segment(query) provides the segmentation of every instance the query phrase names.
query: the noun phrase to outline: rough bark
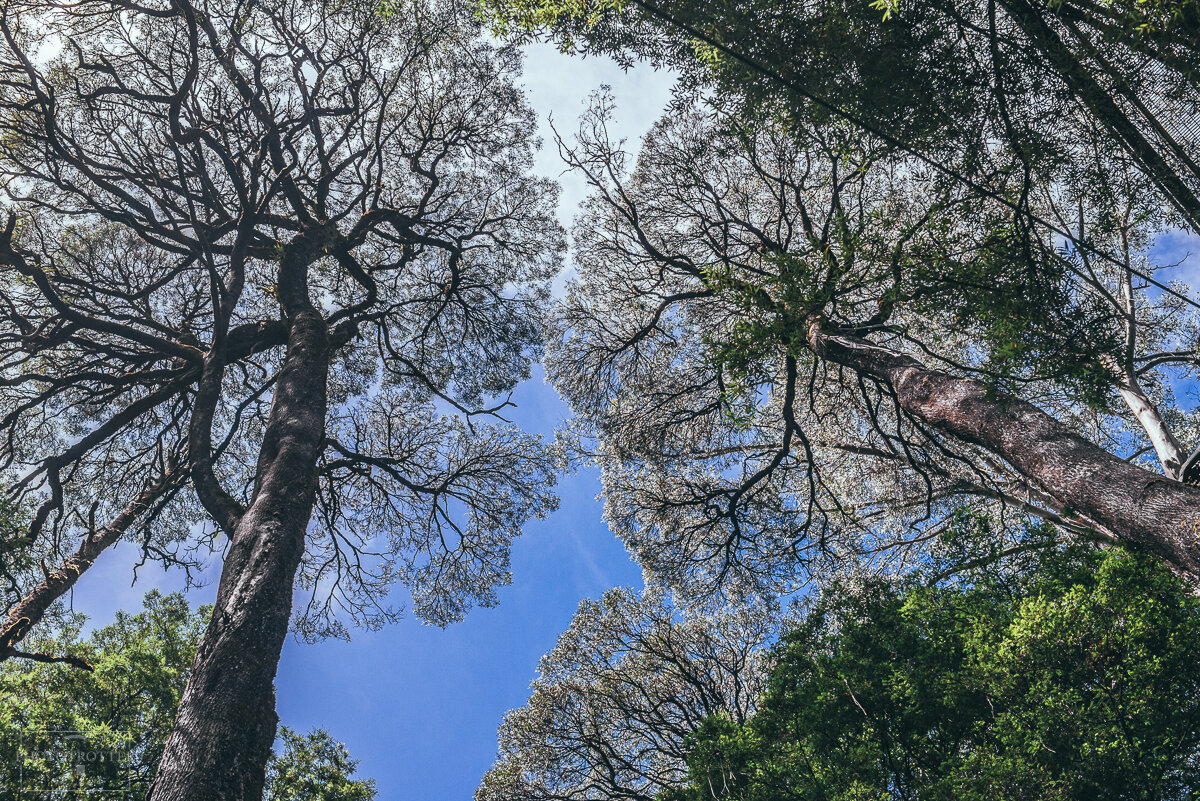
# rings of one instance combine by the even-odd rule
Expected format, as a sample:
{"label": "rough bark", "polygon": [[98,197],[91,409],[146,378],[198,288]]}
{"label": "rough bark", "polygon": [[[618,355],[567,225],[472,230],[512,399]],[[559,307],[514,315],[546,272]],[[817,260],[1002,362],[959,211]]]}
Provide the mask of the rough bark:
{"label": "rough bark", "polygon": [[1108,452],[1034,406],[1015,397],[990,390],[983,383],[928,368],[914,358],[844,333],[827,331],[818,320],[810,325],[809,342],[818,357],[882,381],[894,391],[900,407],[939,431],[986,448],[1002,458],[1057,501],[1091,519],[1115,537],[1155,553],[1188,574],[1200,578],[1200,489],[1138,467]]}
{"label": "rough bark", "polygon": [[330,346],[326,323],[309,299],[305,270],[319,243],[302,235],[280,262],[279,298],[289,322],[287,353],[280,373],[260,451],[256,484],[250,505],[237,522],[223,568],[212,618],[197,653],[195,663],[148,799],[155,801],[257,801],[262,797],[265,767],[276,730],[274,680],[291,613],[294,579],[301,560],[316,489],[316,464],[324,443]]}

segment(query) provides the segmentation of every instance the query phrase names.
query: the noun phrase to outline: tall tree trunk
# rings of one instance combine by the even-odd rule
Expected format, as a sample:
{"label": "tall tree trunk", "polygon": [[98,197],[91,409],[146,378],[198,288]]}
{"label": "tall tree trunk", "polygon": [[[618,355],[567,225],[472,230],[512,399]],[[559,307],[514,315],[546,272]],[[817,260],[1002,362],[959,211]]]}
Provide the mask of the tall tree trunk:
{"label": "tall tree trunk", "polygon": [[1157,554],[1182,571],[1200,578],[1200,489],[1134,465],[1102,449],[1036,407],[1013,396],[991,391],[980,382],[928,368],[912,357],[847,334],[827,331],[819,320],[809,325],[809,343],[819,357],[890,385],[903,409],[944,433],[984,447],[1001,458],[1059,502],[1094,521],[1116,537]]}
{"label": "tall tree trunk", "polygon": [[280,266],[279,298],[289,322],[287,353],[277,382],[259,458],[255,489],[249,506],[237,523],[223,568],[212,618],[202,641],[149,797],[153,801],[261,801],[266,767],[276,730],[274,680],[291,613],[294,579],[304,551],[305,535],[314,504],[317,461],[324,444],[330,347],[326,323],[309,299],[305,271],[317,244],[304,235],[291,244]]}

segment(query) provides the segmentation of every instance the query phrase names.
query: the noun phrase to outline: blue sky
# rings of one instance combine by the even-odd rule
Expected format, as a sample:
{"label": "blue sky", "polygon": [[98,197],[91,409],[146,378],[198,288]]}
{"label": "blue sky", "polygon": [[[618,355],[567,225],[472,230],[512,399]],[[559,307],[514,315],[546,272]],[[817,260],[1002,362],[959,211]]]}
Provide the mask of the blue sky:
{"label": "blue sky", "polygon": [[[347,744],[355,757],[362,760],[361,772],[376,779],[382,801],[468,799],[495,755],[497,726],[506,710],[524,703],[538,658],[552,647],[558,634],[565,629],[580,600],[618,584],[640,585],[640,574],[601,519],[598,476],[591,470],[565,478],[559,485],[561,508],[548,519],[532,523],[513,547],[513,585],[501,590],[498,608],[472,610],[464,621],[441,630],[410,619],[376,633],[354,632],[351,641],[306,645],[290,640],[285,646],[278,682],[279,714],[285,725],[304,730],[321,725]],[[515,421],[526,429],[549,432],[566,415],[566,408],[540,379],[540,375],[518,388]]]}
{"label": "blue sky", "polygon": [[[529,525],[513,547],[513,585],[501,590],[498,608],[472,610],[464,622],[439,630],[409,618],[378,633],[356,632],[350,642],[330,642],[310,647],[290,640],[285,646],[278,683],[279,713],[284,724],[304,730],[321,725],[347,744],[364,774],[377,779],[381,801],[468,800],[495,755],[497,726],[506,710],[524,704],[538,658],[553,646],[581,601],[618,584],[641,586],[640,572],[601,520],[598,475],[590,469],[560,482],[561,509],[549,518]],[[519,388],[515,420],[528,430],[549,431],[567,412],[552,390],[536,378]]]}
{"label": "blue sky", "polygon": [[[313,646],[287,641],[277,684],[279,714],[284,725],[303,730],[320,726],[347,744],[363,775],[376,779],[381,801],[467,801],[496,755],[496,730],[505,712],[525,702],[538,659],[553,646],[583,598],[595,597],[614,585],[642,586],[640,572],[601,519],[598,472],[589,469],[559,481],[560,509],[547,519],[531,523],[514,545],[512,560],[513,585],[501,590],[499,607],[473,610],[463,622],[440,630],[410,618],[379,632],[353,632],[350,643],[335,641]],[[618,104],[617,134],[635,143],[660,115],[669,98],[672,77],[643,66],[625,73],[609,60],[565,57],[548,44],[528,47],[523,84],[541,122],[544,144],[536,169],[564,184],[559,215],[567,226],[587,191],[581,180],[564,172],[547,121],[551,114],[560,133],[571,133],[591,91],[610,84]],[[528,431],[551,434],[568,410],[537,368],[534,377],[517,388],[514,421]]]}
{"label": "blue sky", "polygon": [[[601,519],[598,472],[587,470],[559,480],[560,509],[546,520],[535,521],[515,543],[512,556],[513,584],[499,591],[500,605],[491,609],[475,609],[460,623],[441,630],[410,618],[379,632],[351,631],[351,642],[329,641],[311,646],[287,640],[277,680],[278,708],[282,724],[303,732],[320,726],[345,743],[360,763],[359,774],[376,779],[380,801],[468,801],[496,754],[496,730],[505,712],[524,703],[540,657],[552,647],[582,600],[617,585],[641,586],[640,572]],[[568,226],[586,192],[583,181],[564,172],[548,123],[550,115],[564,135],[572,133],[592,91],[609,84],[619,106],[614,134],[629,139],[631,148],[660,115],[669,98],[672,77],[643,66],[625,73],[610,60],[566,57],[547,45],[528,46],[523,83],[539,118],[543,143],[536,170],[563,183],[559,217]],[[136,585],[130,587],[129,570],[137,549],[123,546],[103,557],[79,583],[72,603],[98,626],[109,622],[117,609],[138,610],[144,594],[155,586],[169,591],[182,587],[181,578],[147,565]],[[526,430],[550,435],[568,412],[539,369],[513,396],[519,407],[510,417]],[[189,594],[195,604],[210,602],[215,595],[215,575],[208,585]]]}

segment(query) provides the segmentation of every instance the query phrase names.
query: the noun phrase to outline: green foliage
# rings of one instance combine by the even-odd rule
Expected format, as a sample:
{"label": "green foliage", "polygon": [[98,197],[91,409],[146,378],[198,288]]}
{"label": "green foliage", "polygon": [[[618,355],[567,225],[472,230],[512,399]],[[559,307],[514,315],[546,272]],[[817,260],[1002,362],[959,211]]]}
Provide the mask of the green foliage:
{"label": "green foliage", "polygon": [[[1020,568],[1002,560],[943,581],[874,582],[829,588],[804,624],[781,643],[769,688],[756,715],[744,726],[711,718],[694,737],[688,788],[668,796],[673,801],[725,798],[755,801],[798,799],[1162,799],[1192,798],[1200,780],[1200,667],[1193,656],[1200,645],[1200,603],[1185,583],[1150,558],[1121,549],[1054,545],[1050,530],[1033,530]],[[952,556],[989,532],[987,520],[964,512],[949,545]]]}
{"label": "green foliage", "polygon": [[490,15],[500,31],[510,33],[560,25],[573,21],[580,21],[586,25],[594,25],[602,13],[621,10],[624,4],[618,0],[515,0],[511,2],[479,4],[481,12]]}
{"label": "green foliage", "polygon": [[284,747],[283,754],[274,758],[270,764],[265,801],[372,801],[375,797],[374,780],[352,780],[359,761],[351,759],[346,747],[320,728],[304,736],[282,726],[280,734]]}
{"label": "green foliage", "polygon": [[[1200,25],[1200,3],[1195,0],[1103,0],[1097,5],[1124,29],[1130,41],[1141,41],[1156,44],[1188,39],[1195,41]],[[1084,4],[1066,2],[1066,0],[1050,0],[1047,5],[1052,10],[1057,12]]]}
{"label": "green foliage", "polygon": [[[958,227],[962,219],[980,210],[966,207],[928,224],[930,230],[899,263],[899,280],[881,292],[881,302],[912,310],[927,324],[929,320],[971,337],[973,364],[987,384],[997,390],[1016,391],[1020,381],[1053,381],[1078,402],[1094,409],[1108,411],[1112,395],[1112,373],[1103,366],[1118,360],[1124,345],[1119,320],[1094,294],[1079,291],[1066,256],[1013,228],[1010,220],[999,221],[972,246]],[[743,395],[768,355],[780,346],[802,362],[808,361],[807,320],[810,314],[838,310],[843,274],[853,262],[857,242],[851,238],[837,242],[839,257],[816,269],[792,253],[763,254],[763,263],[774,270],[760,272],[754,285],[718,266],[705,271],[705,286],[745,309],[745,316],[719,335],[705,335],[712,359],[721,368],[727,384]],[[886,272],[871,279],[885,285]]]}
{"label": "green foliage", "polygon": [[80,638],[83,616],[71,617],[62,630],[31,642],[36,650],[84,658],[94,668],[91,672],[62,664],[33,664],[13,659],[0,664],[0,752],[12,756],[27,750],[22,759],[6,758],[1,769],[4,787],[29,787],[51,781],[53,750],[68,745],[65,734],[41,736],[39,732],[77,733],[85,739],[70,741],[71,748],[119,757],[88,761],[87,787],[128,788],[143,794],[156,768],[209,614],[207,607],[193,612],[183,597],[152,592],[145,598],[143,611],[137,614],[118,613],[114,623]]}
{"label": "green foliage", "polygon": [[[757,0],[750,3],[727,0],[631,2],[627,0],[476,0],[477,9],[499,33],[518,36],[549,32],[568,50],[609,53],[627,61],[638,56],[672,63],[689,80],[706,81],[729,98],[741,98],[761,116],[765,108],[816,124],[829,121],[829,105],[916,148],[968,140],[979,133],[980,114],[994,114],[987,96],[996,88],[988,56],[964,49],[965,35],[989,25],[982,3],[883,0]],[[1189,80],[1196,78],[1200,2],[1196,0],[1052,0],[1037,4],[1046,15],[1088,25],[1103,46],[1127,46],[1164,63]],[[1005,53],[999,66],[1011,68],[1009,92],[1014,95],[1048,86],[1030,70],[1019,70],[1020,53]]]}
{"label": "green foliage", "polygon": [[1106,410],[1112,397],[1112,374],[1102,365],[1118,360],[1123,346],[1120,323],[1113,310],[1088,291],[1082,291],[1072,275],[1068,258],[1013,227],[1010,220],[994,226],[977,247],[963,255],[961,244],[952,237],[930,236],[932,244],[907,257],[904,288],[899,300],[912,299],[912,308],[945,324],[949,329],[973,335],[984,380],[999,390],[1016,391],[1016,380],[1051,380],[1065,388],[1074,399],[1092,408]]}
{"label": "green foliage", "polygon": [[[566,48],[590,52],[606,52],[626,61],[638,56],[669,63],[681,70],[686,81],[712,84],[728,102],[745,102],[746,119],[804,119],[819,125],[834,120],[826,106],[797,96],[785,97],[776,78],[764,74],[756,65],[763,65],[811,97],[834,101],[841,110],[912,143],[938,141],[964,132],[975,114],[978,97],[964,77],[974,70],[969,58],[946,33],[942,16],[919,6],[907,9],[903,24],[885,24],[878,9],[863,0],[820,0],[816,2],[731,2],[727,0],[643,3],[567,0],[479,0],[480,7],[499,32],[510,34],[549,29]],[[731,57],[725,45],[747,59]]]}
{"label": "green foliage", "polygon": [[[151,592],[145,597],[141,613],[118,612],[114,623],[82,637],[83,615],[69,616],[59,631],[30,640],[36,651],[82,658],[94,668],[88,671],[63,664],[30,663],[16,658],[0,663],[0,799],[15,801],[37,788],[37,799],[71,798],[70,792],[126,793],[129,798],[143,798],[157,767],[210,612],[209,606],[192,611],[183,595]],[[273,757],[268,769],[268,801],[369,801],[375,797],[373,781],[351,779],[356,764],[342,745],[320,730],[304,736],[283,728],[283,753]],[[82,766],[81,774],[70,777],[77,764]]]}
{"label": "green foliage", "polygon": [[26,523],[29,518],[28,512],[9,498],[1,498],[0,503],[0,568],[1,574],[11,576],[34,567],[33,559],[29,547],[32,543],[28,533]]}
{"label": "green foliage", "polygon": [[763,261],[777,269],[775,273],[764,272],[758,276],[759,282],[752,285],[725,265],[713,265],[704,270],[704,286],[746,309],[746,314],[718,335],[704,335],[712,362],[721,370],[723,382],[730,389],[728,401],[751,405],[754,401],[753,384],[765,378],[761,373],[762,365],[779,346],[793,356],[807,362],[804,321],[808,313],[819,310],[828,300],[830,282],[819,282],[819,274],[807,269],[803,261],[788,253],[763,254]]}

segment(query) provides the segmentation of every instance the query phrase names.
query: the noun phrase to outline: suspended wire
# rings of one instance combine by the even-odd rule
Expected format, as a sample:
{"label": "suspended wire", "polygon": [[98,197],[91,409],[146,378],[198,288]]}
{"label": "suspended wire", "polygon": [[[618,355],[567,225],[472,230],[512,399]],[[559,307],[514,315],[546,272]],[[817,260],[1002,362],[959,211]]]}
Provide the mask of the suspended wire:
{"label": "suspended wire", "polygon": [[[627,0],[632,4],[661,20],[784,86],[793,92],[887,143],[910,154],[929,166],[958,181],[974,191],[1004,205],[1050,231],[1061,236],[1079,248],[1089,251],[1101,259],[1121,269],[1125,269],[1166,293],[1200,310],[1200,303],[1154,278],[1131,264],[1125,263],[1103,251],[1078,239],[1074,235],[970,178],[954,168],[921,152],[911,145],[873,126],[857,116],[814,94],[767,65],[736,50],[645,0]],[[1086,279],[1078,269],[1068,264],[1072,271]]]}

